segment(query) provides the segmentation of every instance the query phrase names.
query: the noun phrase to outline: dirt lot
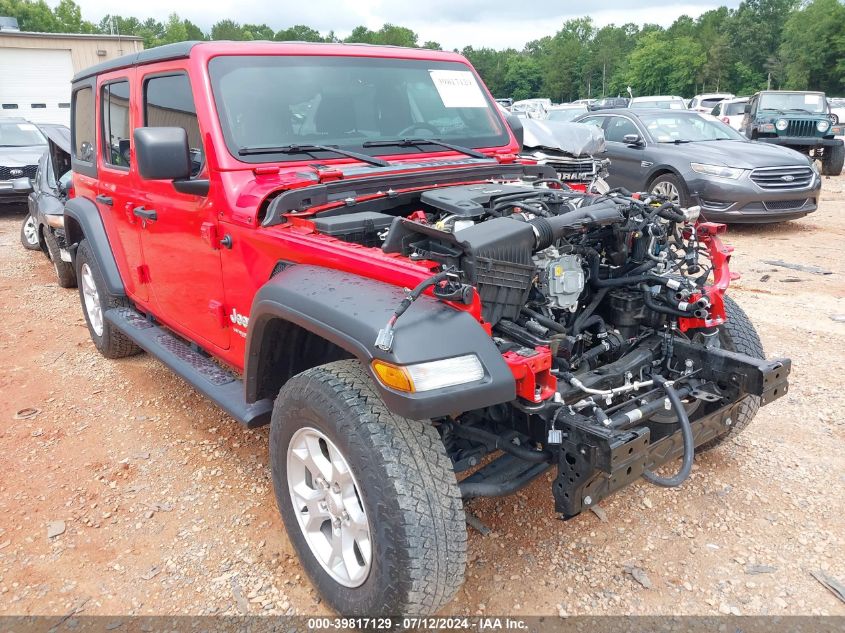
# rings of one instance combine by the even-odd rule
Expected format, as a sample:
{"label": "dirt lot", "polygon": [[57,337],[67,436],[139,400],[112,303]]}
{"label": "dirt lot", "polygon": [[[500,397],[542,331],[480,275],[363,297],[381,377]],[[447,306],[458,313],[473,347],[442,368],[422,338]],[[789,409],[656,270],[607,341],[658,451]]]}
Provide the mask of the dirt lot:
{"label": "dirt lot", "polygon": [[[42,255],[24,251],[17,240],[21,216],[5,208],[0,211],[0,303],[5,323],[0,336],[0,614],[99,614],[326,613],[294,555],[275,508],[267,463],[267,430],[245,431],[147,355],[116,362],[101,358],[90,343],[75,290],[58,290],[52,268]],[[769,356],[790,356],[794,363],[790,395],[763,409],[752,427],[735,443],[697,458],[692,478],[679,489],[665,490],[641,482],[603,502],[598,513],[588,512],[567,523],[555,519],[548,481],[541,480],[513,498],[472,502],[472,510],[495,531],[489,537],[470,532],[470,561],[465,587],[447,611],[457,614],[845,614],[845,606],[810,574],[820,569],[845,582],[845,399],[842,392],[845,363],[845,178],[826,179],[822,210],[803,220],[776,226],[732,228],[726,239],[737,248],[732,267],[743,275],[731,291],[757,324]],[[832,275],[811,274],[762,263],[769,258],[822,267]],[[16,419],[16,412],[29,406],[41,410],[33,419]]]}

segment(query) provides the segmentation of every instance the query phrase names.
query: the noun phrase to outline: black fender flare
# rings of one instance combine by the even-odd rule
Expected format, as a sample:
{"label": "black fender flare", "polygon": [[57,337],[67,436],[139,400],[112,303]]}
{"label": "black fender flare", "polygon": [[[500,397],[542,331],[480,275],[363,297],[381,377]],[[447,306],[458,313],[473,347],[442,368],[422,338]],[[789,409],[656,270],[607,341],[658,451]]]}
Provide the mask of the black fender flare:
{"label": "black fender flare", "polygon": [[372,375],[371,362],[376,358],[401,366],[475,353],[484,368],[484,377],[476,382],[415,393],[402,392],[386,387],[373,377],[373,381],[388,408],[395,414],[414,419],[436,418],[511,401],[517,396],[514,377],[492,339],[471,314],[453,308],[427,295],[421,296],[397,322],[393,347],[389,353],[374,346],[379,329],[383,328],[405,294],[402,288],[346,272],[310,265],[292,265],[274,276],[257,292],[250,311],[244,377],[247,402],[257,401],[262,368],[261,351],[268,325],[277,318],[288,321],[317,335],[342,348],[361,361]]}
{"label": "black fender flare", "polygon": [[106,284],[108,292],[113,296],[126,296],[124,285],[119,272],[103,222],[96,204],[89,199],[82,197],[69,199],[64,208],[66,240],[75,259],[76,248],[83,238],[87,239]]}

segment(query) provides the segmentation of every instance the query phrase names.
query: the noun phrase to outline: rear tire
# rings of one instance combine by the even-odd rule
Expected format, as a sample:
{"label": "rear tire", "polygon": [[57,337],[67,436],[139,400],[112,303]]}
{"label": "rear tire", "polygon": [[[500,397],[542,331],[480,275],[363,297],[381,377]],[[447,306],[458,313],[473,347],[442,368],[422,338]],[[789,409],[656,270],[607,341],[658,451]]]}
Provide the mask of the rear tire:
{"label": "rear tire", "polygon": [[[287,532],[309,577],[332,608],[343,615],[362,616],[421,615],[432,614],[450,601],[462,584],[465,572],[467,537],[463,506],[452,465],[437,431],[430,422],[410,420],[390,413],[377,393],[366,370],[357,360],[343,360],[308,370],[288,380],[275,401],[270,432],[270,458],[275,495]],[[335,556],[334,543],[352,543],[353,557]],[[336,485],[340,495],[329,502]],[[309,437],[314,450],[303,448]],[[347,519],[336,523],[341,513],[347,512]],[[352,537],[341,531],[345,527],[352,529]],[[341,492],[354,485],[354,493]],[[360,537],[365,524],[367,538]]]}
{"label": "rear tire", "polygon": [[840,144],[829,147],[825,150],[822,162],[822,175],[837,176],[841,174],[845,165],[845,144]]}
{"label": "rear tire", "polygon": [[[741,307],[730,296],[724,296],[725,311],[727,318],[726,323],[719,328],[720,343],[724,349],[739,352],[760,359],[765,359],[765,353],[759,336],[753,324]],[[741,402],[733,423],[724,434],[704,444],[695,451],[698,453],[712,449],[739,435],[751,422],[758,412],[761,400],[759,396],[748,395]]]}
{"label": "rear tire", "polygon": [[59,286],[63,288],[75,288],[77,285],[76,272],[72,263],[61,260],[61,250],[56,238],[50,229],[46,228],[44,234],[44,240],[47,247],[49,257],[52,263],[56,272]]}
{"label": "rear tire", "polygon": [[22,223],[20,234],[20,240],[23,247],[28,250],[40,250],[40,245],[38,235],[38,224],[29,212]]}
{"label": "rear tire", "polygon": [[76,256],[76,276],[78,280],[80,299],[91,339],[100,353],[107,358],[116,359],[138,354],[143,350],[105,318],[105,313],[108,309],[120,307],[130,307],[128,299],[108,294],[98,263],[91,253],[87,240],[83,239],[79,244]]}

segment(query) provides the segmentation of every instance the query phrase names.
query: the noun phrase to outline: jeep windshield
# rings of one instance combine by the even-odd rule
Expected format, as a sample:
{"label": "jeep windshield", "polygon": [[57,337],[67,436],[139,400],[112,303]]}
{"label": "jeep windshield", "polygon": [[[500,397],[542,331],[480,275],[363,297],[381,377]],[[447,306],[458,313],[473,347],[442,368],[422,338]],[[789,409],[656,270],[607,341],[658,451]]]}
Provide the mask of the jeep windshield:
{"label": "jeep windshield", "polygon": [[824,95],[820,93],[762,93],[759,98],[758,110],[774,110],[782,112],[787,112],[791,111],[800,112],[808,112],[814,114],[821,114],[826,112],[826,107]]}
{"label": "jeep windshield", "polygon": [[[386,143],[400,139],[429,139],[467,148],[497,147],[508,144],[509,136],[489,97],[468,67],[458,62],[360,57],[294,56],[217,56],[208,63],[213,93],[222,129],[229,151],[242,161],[253,162],[337,159],[337,153],[291,152],[290,147],[326,146],[371,155],[438,151],[436,145],[421,143]],[[276,153],[273,148],[285,149]]]}

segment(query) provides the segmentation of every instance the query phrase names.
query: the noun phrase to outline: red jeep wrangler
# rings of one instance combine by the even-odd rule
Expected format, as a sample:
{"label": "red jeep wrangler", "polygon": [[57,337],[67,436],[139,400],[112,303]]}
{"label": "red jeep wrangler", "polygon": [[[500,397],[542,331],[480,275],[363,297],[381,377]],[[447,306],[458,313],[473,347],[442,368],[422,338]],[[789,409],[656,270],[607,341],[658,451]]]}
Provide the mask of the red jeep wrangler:
{"label": "red jeep wrangler", "polygon": [[[719,240],[720,225],[696,222],[696,210],[619,190],[600,195],[571,191],[547,167],[515,160],[521,145],[467,60],[453,53],[372,46],[214,42],[174,44],[107,62],[76,75],[72,95],[72,139],[75,197],[66,205],[65,226],[78,276],[82,306],[94,344],[109,359],[148,351],[245,425],[270,424],[270,458],[278,508],[304,567],[332,607],[345,614],[427,614],[448,603],[463,581],[467,540],[463,500],[513,493],[553,467],[555,510],[568,519],[641,476],[664,487],[678,485],[689,475],[695,451],[717,445],[746,427],[759,407],[786,392],[790,362],[764,359],[759,339],[742,310],[727,298],[729,250]],[[657,475],[656,467],[679,457],[675,475]]]}

